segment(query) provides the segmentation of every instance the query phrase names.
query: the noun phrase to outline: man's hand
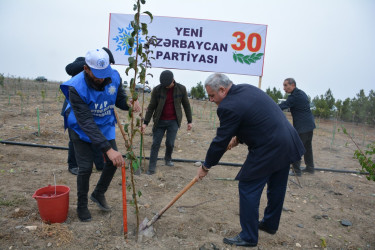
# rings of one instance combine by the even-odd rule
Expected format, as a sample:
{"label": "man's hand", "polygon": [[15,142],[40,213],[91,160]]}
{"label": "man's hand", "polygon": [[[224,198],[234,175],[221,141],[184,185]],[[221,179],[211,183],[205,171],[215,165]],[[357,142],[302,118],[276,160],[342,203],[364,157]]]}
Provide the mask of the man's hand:
{"label": "man's hand", "polygon": [[140,104],[139,104],[138,100],[134,102],[132,101],[134,100],[130,100],[130,104],[134,104],[133,107],[134,112],[140,112],[141,110]]}
{"label": "man's hand", "polygon": [[121,153],[118,152],[111,148],[106,153],[108,157],[112,162],[114,166],[118,167],[122,167],[125,161],[124,160]]}
{"label": "man's hand", "polygon": [[202,164],[198,169],[196,178],[198,182],[200,180],[201,180],[208,174],[208,170],[204,170],[202,166]]}
{"label": "man's hand", "polygon": [[142,124],[141,128],[141,132],[144,133],[146,129],[147,125],[146,124]]}
{"label": "man's hand", "polygon": [[227,150],[231,150],[232,148],[237,146],[239,143],[239,141],[235,135],[231,140],[227,148]]}
{"label": "man's hand", "polygon": [[192,128],[192,123],[188,123],[187,126],[187,131],[190,131]]}

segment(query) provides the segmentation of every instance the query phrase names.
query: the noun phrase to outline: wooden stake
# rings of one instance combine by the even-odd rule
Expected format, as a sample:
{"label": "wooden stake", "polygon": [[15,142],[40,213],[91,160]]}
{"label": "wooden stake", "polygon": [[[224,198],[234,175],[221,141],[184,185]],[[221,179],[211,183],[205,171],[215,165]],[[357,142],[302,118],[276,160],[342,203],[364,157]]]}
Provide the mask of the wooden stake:
{"label": "wooden stake", "polygon": [[258,88],[261,89],[262,76],[259,76]]}

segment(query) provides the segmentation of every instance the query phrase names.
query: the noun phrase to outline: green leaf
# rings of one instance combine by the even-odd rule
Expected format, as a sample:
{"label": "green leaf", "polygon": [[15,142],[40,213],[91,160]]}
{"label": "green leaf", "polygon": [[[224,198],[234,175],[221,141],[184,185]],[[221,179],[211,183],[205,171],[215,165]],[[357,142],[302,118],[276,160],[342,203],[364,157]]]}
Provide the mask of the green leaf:
{"label": "green leaf", "polygon": [[126,155],[126,158],[131,161],[136,160],[137,159],[133,151],[129,151]]}
{"label": "green leaf", "polygon": [[242,54],[237,54],[237,58],[240,63],[244,63],[243,59],[244,55]]}
{"label": "green leaf", "polygon": [[233,53],[233,58],[236,63],[237,61],[237,54],[235,53]]}
{"label": "green leaf", "polygon": [[142,53],[142,48],[143,50],[142,44],[139,44],[137,52],[138,52],[138,55],[141,55]]}
{"label": "green leaf", "polygon": [[129,107],[128,113],[128,117],[131,118],[132,116],[132,107]]}
{"label": "green leaf", "polygon": [[137,171],[139,167],[138,163],[138,159],[134,159],[136,160],[132,160],[132,166],[135,172],[136,171]]}
{"label": "green leaf", "polygon": [[138,100],[138,93],[136,92],[135,91],[132,95],[132,99],[135,101]]}
{"label": "green leaf", "polygon": [[150,22],[154,21],[153,20],[153,15],[148,11],[146,11],[142,13],[149,15],[148,16],[150,17],[151,21]]}
{"label": "green leaf", "polygon": [[141,26],[142,31],[142,35],[147,35],[148,34],[147,25],[146,23],[142,23]]}
{"label": "green leaf", "polygon": [[124,130],[126,133],[130,133],[128,131],[128,128],[130,124],[128,124],[128,123],[124,125]]}
{"label": "green leaf", "polygon": [[128,54],[131,55],[132,55],[133,52],[133,48],[129,47],[131,48],[128,48]]}
{"label": "green leaf", "polygon": [[142,196],[142,192],[140,191],[138,191],[138,197],[141,197]]}
{"label": "green leaf", "polygon": [[245,64],[251,65],[250,64],[252,63],[250,62],[249,61],[247,58],[244,58],[244,60]]}
{"label": "green leaf", "polygon": [[135,38],[131,37],[128,39],[128,43],[130,47],[133,47],[134,45],[134,39]]}
{"label": "green leaf", "polygon": [[145,0],[141,0],[141,3],[144,4],[147,2]]}
{"label": "green leaf", "polygon": [[134,57],[128,57],[128,60],[129,64],[133,64],[134,62]]}
{"label": "green leaf", "polygon": [[136,11],[137,10],[137,6],[138,5],[134,4],[133,9],[133,11]]}

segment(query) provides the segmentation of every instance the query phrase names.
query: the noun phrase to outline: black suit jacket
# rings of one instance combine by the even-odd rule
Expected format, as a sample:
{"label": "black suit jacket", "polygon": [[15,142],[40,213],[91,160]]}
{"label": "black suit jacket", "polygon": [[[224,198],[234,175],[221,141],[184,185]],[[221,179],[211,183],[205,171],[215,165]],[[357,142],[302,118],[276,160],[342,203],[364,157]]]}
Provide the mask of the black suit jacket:
{"label": "black suit jacket", "polygon": [[205,166],[209,168],[217,164],[224,153],[232,137],[237,136],[241,142],[248,146],[248,155],[243,165],[236,178],[237,180],[244,181],[260,178],[268,175],[283,168],[288,167],[292,163],[300,160],[305,150],[296,130],[292,126],[276,103],[266,94],[261,90],[251,85],[245,84],[233,85],[227,95],[218,106],[217,113],[220,120],[220,127],[217,128],[217,135],[213,140],[206,155]]}
{"label": "black suit jacket", "polygon": [[281,103],[279,106],[282,110],[289,108],[291,112],[293,120],[293,124],[298,133],[300,134],[312,131],[315,129],[314,117],[310,109],[310,105],[309,100],[306,94],[301,89],[295,88],[292,93],[288,96],[287,100]]}

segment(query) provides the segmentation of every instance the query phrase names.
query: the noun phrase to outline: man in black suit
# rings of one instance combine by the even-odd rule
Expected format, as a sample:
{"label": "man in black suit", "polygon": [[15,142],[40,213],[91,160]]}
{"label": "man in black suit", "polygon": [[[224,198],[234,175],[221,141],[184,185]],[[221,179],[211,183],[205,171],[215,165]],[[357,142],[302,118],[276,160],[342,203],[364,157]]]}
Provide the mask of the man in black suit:
{"label": "man in black suit", "polygon": [[283,83],[284,91],[290,95],[288,97],[286,101],[282,102],[279,106],[282,110],[289,108],[291,112],[293,120],[293,126],[297,131],[306,151],[304,158],[306,168],[301,171],[300,164],[301,166],[301,161],[296,161],[293,165],[294,172],[290,172],[290,175],[294,175],[301,176],[302,172],[313,174],[315,170],[314,167],[312,145],[313,131],[315,128],[314,116],[313,115],[310,108],[310,102],[305,92],[300,89],[296,87],[296,81],[292,78],[286,78]]}
{"label": "man in black suit", "polygon": [[[231,149],[239,143],[245,143],[248,147],[249,151],[246,159],[236,178],[239,182],[240,210],[240,222],[242,230],[238,235],[232,238],[224,238],[224,243],[233,245],[255,247],[258,242],[258,229],[274,235],[278,229],[286,190],[290,163],[300,160],[305,150],[296,130],[292,126],[276,103],[266,94],[261,90],[248,84],[233,84],[226,75],[216,73],[207,78],[205,85],[210,101],[218,104],[217,113],[220,120],[220,125],[217,129],[217,133],[208,150],[203,164],[198,170],[196,179],[201,179],[206,176],[210,168],[216,165],[227,149]],[[259,205],[262,192],[266,183],[268,202],[264,212],[264,218],[259,222]]]}

